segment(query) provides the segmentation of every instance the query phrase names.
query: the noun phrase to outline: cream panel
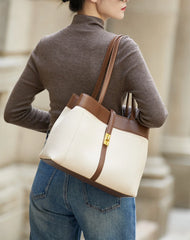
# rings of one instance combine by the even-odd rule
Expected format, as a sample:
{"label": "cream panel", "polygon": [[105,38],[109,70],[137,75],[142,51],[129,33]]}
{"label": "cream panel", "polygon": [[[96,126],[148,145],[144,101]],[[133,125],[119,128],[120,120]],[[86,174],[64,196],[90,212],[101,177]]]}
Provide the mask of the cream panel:
{"label": "cream panel", "polygon": [[69,168],[73,169],[78,173],[89,178],[93,175],[96,170],[98,166],[99,161],[101,152],[102,144],[104,138],[105,130],[107,126],[107,125],[103,123],[99,120],[93,115],[87,111],[80,107],[78,107],[83,113],[83,117],[79,127],[77,130],[76,135],[75,135],[69,148],[66,157],[66,161],[64,161],[64,165],[65,163]]}
{"label": "cream panel", "polygon": [[[99,162],[104,135],[107,125],[103,123],[90,113],[81,107],[77,106],[71,110],[66,107],[63,111],[53,127],[55,129],[50,134],[42,155],[41,153],[41,158],[49,158],[56,161],[60,165],[84,176],[90,178],[96,170]],[[100,176],[97,180],[98,183],[111,187],[116,190],[125,193],[127,188],[127,193],[136,196],[138,187],[141,179],[147,156],[148,139],[116,129],[113,129],[109,146],[108,147],[106,155],[105,164],[102,172]]]}
{"label": "cream panel", "polygon": [[68,113],[72,110],[70,108],[66,106],[63,110],[58,118],[54,124],[52,129],[57,128],[57,126],[61,124],[61,122],[63,119],[67,114]]}
{"label": "cream panel", "polygon": [[97,180],[98,183],[103,184],[114,189],[123,193],[127,193],[133,195],[131,196],[136,196],[140,181],[144,168],[146,162],[147,156],[148,140],[145,138],[134,134],[121,131],[117,129],[113,129],[111,136],[110,143],[107,150],[105,162],[102,172],[100,176]]}
{"label": "cream panel", "polygon": [[[78,106],[77,106],[71,110],[69,108],[65,108],[56,122],[52,130],[55,129],[50,134],[48,140],[40,157],[43,158],[49,158],[56,161],[60,165],[82,175],[90,178],[96,170],[99,162],[101,151],[102,144],[106,127],[106,124],[103,123],[90,113],[84,109]],[[89,159],[88,163],[85,159]]]}
{"label": "cream panel", "polygon": [[[63,111],[60,116],[55,123],[52,130],[49,135],[48,140],[41,154],[40,155],[41,158],[49,158],[53,160],[55,159],[58,160],[59,158],[59,162],[60,164],[60,159],[64,158],[67,150],[71,142],[76,131],[77,130],[82,117],[82,112],[78,111],[77,107],[73,109],[69,111],[69,109],[66,107]],[[69,114],[67,116],[68,110]],[[78,119],[78,121],[75,120]]]}

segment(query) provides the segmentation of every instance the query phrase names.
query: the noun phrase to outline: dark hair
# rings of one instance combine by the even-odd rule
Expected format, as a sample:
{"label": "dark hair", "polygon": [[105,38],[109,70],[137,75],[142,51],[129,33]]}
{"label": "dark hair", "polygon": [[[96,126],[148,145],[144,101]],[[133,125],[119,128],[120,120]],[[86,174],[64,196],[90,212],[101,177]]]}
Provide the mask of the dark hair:
{"label": "dark hair", "polygon": [[62,0],[62,2],[66,2],[69,1],[69,7],[71,11],[76,12],[80,10],[82,10],[83,6],[85,0]]}

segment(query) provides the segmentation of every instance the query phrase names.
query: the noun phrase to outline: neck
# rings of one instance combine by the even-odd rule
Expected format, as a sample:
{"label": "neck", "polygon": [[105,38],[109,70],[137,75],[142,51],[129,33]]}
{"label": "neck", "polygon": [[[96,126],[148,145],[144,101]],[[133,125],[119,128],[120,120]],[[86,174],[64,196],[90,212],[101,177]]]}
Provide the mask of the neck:
{"label": "neck", "polygon": [[89,16],[95,16],[93,17],[101,18],[104,22],[107,18],[104,17],[99,14],[97,10],[96,3],[88,1],[85,1],[84,4],[83,9],[79,11],[78,10],[78,14],[88,15]]}

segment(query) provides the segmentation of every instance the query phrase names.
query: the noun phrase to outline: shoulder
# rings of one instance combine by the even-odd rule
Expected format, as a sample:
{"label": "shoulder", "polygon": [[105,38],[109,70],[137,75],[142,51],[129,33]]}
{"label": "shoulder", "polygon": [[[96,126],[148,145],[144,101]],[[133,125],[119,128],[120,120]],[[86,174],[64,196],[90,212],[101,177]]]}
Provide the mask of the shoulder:
{"label": "shoulder", "polygon": [[48,52],[54,49],[55,49],[55,48],[57,44],[61,44],[61,43],[63,40],[63,38],[65,34],[62,34],[67,31],[67,28],[66,28],[64,29],[63,29],[53,33],[45,35],[42,37],[41,38],[38,43],[37,43],[35,48],[36,50],[41,52],[49,50],[48,51]]}
{"label": "shoulder", "polygon": [[137,43],[130,37],[127,35],[123,35],[122,39],[121,40],[119,48],[120,50],[125,52],[130,50],[134,51],[132,50],[135,50],[139,49],[139,47]]}
{"label": "shoulder", "polygon": [[127,60],[127,63],[136,61],[140,58],[142,58],[142,54],[140,49],[138,45],[132,38],[127,35],[124,35],[121,40],[119,45],[118,54],[118,58],[120,63],[121,61],[126,62]]}

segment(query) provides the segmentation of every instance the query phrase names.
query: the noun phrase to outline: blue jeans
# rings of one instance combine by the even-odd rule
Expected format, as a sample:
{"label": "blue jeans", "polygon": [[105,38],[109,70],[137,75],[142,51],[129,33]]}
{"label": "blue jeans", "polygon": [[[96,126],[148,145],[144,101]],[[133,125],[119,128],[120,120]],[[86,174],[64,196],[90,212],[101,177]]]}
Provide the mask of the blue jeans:
{"label": "blue jeans", "polygon": [[135,240],[135,226],[136,222],[135,203],[135,199],[130,197],[128,198],[119,198],[108,194],[69,175],[49,165],[41,160],[33,183],[30,195],[30,225],[31,229],[30,238],[32,240],[80,240],[81,230],[82,230],[84,234],[85,240]]}

